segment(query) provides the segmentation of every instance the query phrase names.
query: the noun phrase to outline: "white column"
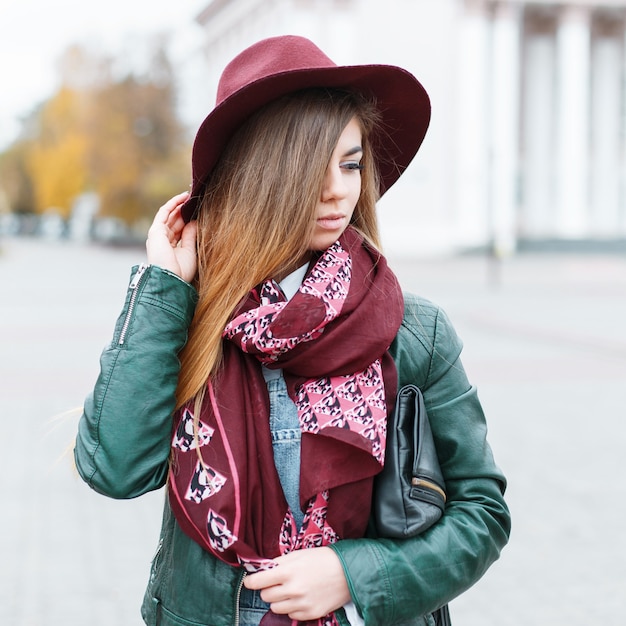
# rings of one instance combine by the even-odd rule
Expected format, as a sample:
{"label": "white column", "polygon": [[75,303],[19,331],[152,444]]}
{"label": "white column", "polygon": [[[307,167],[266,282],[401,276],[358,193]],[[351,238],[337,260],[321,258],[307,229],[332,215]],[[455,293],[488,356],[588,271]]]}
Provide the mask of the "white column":
{"label": "white column", "polygon": [[616,236],[619,226],[620,144],[621,89],[622,52],[620,40],[612,35],[598,37],[592,42],[591,91],[592,95],[591,136],[592,143],[590,234],[602,236]]}
{"label": "white column", "polygon": [[489,112],[489,75],[488,66],[489,58],[490,17],[485,3],[478,0],[469,4],[460,22],[457,58],[457,90],[455,115],[456,171],[454,190],[454,207],[456,243],[462,247],[484,244],[488,234],[488,162],[489,146],[486,140],[489,134],[488,126]]}
{"label": "white column", "polygon": [[491,88],[491,130],[490,227],[494,250],[497,255],[505,255],[514,251],[516,244],[518,161],[520,54],[520,10],[518,6],[501,4],[496,7],[493,18]]}
{"label": "white column", "polygon": [[521,211],[520,234],[526,237],[544,237],[553,235],[554,221],[554,113],[554,38],[552,32],[541,32],[535,33],[531,30],[525,40],[524,77],[524,96],[522,102],[523,128],[523,187],[522,191],[523,205]]}
{"label": "white column", "polygon": [[588,156],[589,110],[590,89],[589,82],[590,50],[590,18],[588,8],[580,6],[565,6],[562,11],[557,36],[558,103],[557,108],[557,228],[560,235],[567,237],[584,237],[588,226],[588,201],[589,160]]}
{"label": "white column", "polygon": [[[621,141],[620,146],[621,150],[620,167],[620,201],[618,221],[618,227],[616,235],[622,237],[626,236],[626,84],[622,84],[621,101],[625,103],[622,109],[622,113],[620,126],[621,130]],[[623,39],[622,64],[623,70],[626,74],[626,27],[623,33]]]}

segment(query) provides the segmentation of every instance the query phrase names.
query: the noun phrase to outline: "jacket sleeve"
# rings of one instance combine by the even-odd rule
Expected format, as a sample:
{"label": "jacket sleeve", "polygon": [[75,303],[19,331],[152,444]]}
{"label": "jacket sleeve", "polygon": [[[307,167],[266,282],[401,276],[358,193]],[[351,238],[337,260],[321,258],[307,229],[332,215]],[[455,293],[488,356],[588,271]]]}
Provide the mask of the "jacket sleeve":
{"label": "jacket sleeve", "polygon": [[373,538],[340,541],[332,546],[342,562],[353,599],[366,624],[378,626],[409,623],[417,616],[428,614],[454,598],[474,584],[497,558],[508,539],[510,531],[510,515],[503,498],[506,480],[496,465],[486,438],[487,430],[484,416],[475,388],[470,385],[460,361],[461,343],[445,314],[429,302],[406,296],[405,318],[391,351],[397,366],[400,386],[412,382],[422,389],[436,445],[448,496],[445,512],[439,522],[419,536],[404,540]]}
{"label": "jacket sleeve", "polygon": [[174,275],[156,266],[144,265],[133,269],[124,307],[115,327],[113,339],[101,354],[99,375],[93,391],[86,399],[79,423],[74,455],[79,474],[94,490],[114,498],[132,498],[163,486],[167,475],[173,412],[175,408],[175,393],[180,365],[177,355],[187,340],[187,331],[195,309],[196,293],[194,288]]}

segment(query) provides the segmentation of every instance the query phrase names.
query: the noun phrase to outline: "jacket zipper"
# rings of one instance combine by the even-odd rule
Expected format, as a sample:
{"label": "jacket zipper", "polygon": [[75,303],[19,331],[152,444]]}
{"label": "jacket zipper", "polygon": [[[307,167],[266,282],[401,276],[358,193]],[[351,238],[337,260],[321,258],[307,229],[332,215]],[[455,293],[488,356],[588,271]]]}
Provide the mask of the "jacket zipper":
{"label": "jacket zipper", "polygon": [[446,493],[435,483],[418,477],[413,477],[411,481],[411,485],[417,487],[423,486],[428,489],[433,490],[441,495],[445,503],[447,499]]}
{"label": "jacket zipper", "polygon": [[142,263],[139,267],[129,286],[132,291],[129,302],[127,313],[123,324],[118,342],[120,346],[124,344],[127,333],[138,296],[139,286],[144,275],[149,266],[149,264]]}
{"label": "jacket zipper", "polygon": [[246,572],[244,571],[240,579],[236,593],[235,602],[235,617],[234,626],[239,626],[240,622],[240,599],[244,581],[245,575],[246,577]]}

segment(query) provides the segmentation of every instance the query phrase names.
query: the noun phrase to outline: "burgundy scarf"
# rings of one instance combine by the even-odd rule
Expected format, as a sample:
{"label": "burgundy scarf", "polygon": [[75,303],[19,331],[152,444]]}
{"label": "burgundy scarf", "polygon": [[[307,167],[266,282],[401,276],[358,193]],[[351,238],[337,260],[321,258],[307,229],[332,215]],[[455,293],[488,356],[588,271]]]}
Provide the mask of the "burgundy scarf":
{"label": "burgundy scarf", "polygon": [[[180,526],[196,542],[226,563],[254,572],[273,566],[271,559],[297,549],[327,545],[340,539],[363,537],[369,517],[373,476],[380,471],[384,460],[387,411],[393,406],[397,389],[396,370],[388,351],[402,320],[403,304],[401,289],[383,257],[365,243],[351,227],[326,251],[309,271],[296,295],[288,302],[275,282],[269,280],[253,290],[224,330],[224,366],[221,375],[209,382],[199,421],[198,435],[194,437],[192,402],[177,412],[172,445],[173,461],[169,479],[170,504]],[[305,518],[299,530],[283,493],[274,463],[269,422],[269,399],[261,366],[283,369],[289,393],[297,408],[302,433],[301,450],[300,499]],[[313,623],[335,624],[334,616]]]}

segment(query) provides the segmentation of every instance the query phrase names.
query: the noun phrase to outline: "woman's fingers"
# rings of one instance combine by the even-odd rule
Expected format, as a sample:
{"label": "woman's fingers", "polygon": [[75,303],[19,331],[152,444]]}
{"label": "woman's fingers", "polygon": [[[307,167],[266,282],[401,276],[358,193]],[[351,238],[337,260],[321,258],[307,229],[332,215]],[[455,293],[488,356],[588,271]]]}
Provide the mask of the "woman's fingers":
{"label": "woman's fingers", "polygon": [[181,235],[180,243],[178,247],[175,251],[179,267],[179,271],[178,275],[185,281],[190,282],[194,279],[197,271],[197,222],[193,221],[186,224],[183,229]]}
{"label": "woman's fingers", "polygon": [[[170,238],[171,234],[180,234],[185,224],[181,214],[181,210],[182,206],[189,196],[188,191],[173,197],[160,207],[155,216],[148,235],[155,234],[161,232]],[[161,227],[166,227],[169,231],[161,231]]]}
{"label": "woman's fingers", "polygon": [[149,263],[159,266],[176,274],[184,280],[190,282],[194,277],[197,269],[196,250],[196,244],[197,226],[195,222],[186,224],[183,219],[181,213],[182,206],[189,196],[188,191],[175,196],[166,202],[157,212],[148,233],[146,244]]}
{"label": "woman's fingers", "polygon": [[341,563],[333,550],[327,547],[320,547],[295,551],[274,559],[275,567],[246,576],[243,584],[250,589],[260,589],[262,599],[271,604],[272,611],[278,614],[287,614],[293,619],[303,621],[317,619],[337,609],[350,600],[350,594]]}

